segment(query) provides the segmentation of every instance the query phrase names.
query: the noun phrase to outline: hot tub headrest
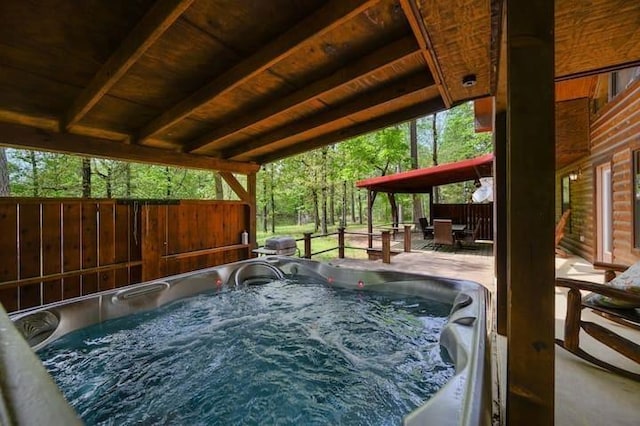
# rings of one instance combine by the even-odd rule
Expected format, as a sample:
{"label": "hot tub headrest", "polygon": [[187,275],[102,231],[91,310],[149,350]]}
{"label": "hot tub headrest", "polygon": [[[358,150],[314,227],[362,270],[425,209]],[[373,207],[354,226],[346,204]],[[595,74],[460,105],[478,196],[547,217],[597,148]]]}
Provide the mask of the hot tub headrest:
{"label": "hot tub headrest", "polygon": [[275,237],[267,239],[265,242],[264,248],[270,250],[277,250],[296,249],[296,242],[294,238],[289,236],[284,236],[282,237]]}

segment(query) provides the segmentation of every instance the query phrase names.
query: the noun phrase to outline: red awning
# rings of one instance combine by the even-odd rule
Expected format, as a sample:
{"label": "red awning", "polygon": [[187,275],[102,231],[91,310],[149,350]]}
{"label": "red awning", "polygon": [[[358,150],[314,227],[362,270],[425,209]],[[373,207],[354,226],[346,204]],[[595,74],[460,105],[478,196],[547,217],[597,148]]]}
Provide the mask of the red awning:
{"label": "red awning", "polygon": [[467,181],[482,177],[492,176],[493,154],[487,154],[480,157],[461,161],[443,164],[432,167],[413,170],[395,174],[367,179],[357,182],[357,187],[380,192],[399,193],[424,193],[429,192],[432,187],[453,183]]}

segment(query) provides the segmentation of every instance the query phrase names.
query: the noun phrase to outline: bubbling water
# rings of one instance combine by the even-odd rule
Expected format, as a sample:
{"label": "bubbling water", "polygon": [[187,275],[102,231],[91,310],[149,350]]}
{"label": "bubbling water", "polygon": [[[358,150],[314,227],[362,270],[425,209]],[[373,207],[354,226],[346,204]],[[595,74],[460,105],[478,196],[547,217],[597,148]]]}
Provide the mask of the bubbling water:
{"label": "bubbling water", "polygon": [[155,310],[109,321],[70,333],[40,351],[39,355],[68,400],[87,424],[200,424],[204,425],[263,424],[398,424],[406,414],[422,404],[451,378],[455,370],[437,342],[451,305],[415,297],[331,288],[319,283],[299,282],[286,279],[259,286],[213,292],[178,301]]}

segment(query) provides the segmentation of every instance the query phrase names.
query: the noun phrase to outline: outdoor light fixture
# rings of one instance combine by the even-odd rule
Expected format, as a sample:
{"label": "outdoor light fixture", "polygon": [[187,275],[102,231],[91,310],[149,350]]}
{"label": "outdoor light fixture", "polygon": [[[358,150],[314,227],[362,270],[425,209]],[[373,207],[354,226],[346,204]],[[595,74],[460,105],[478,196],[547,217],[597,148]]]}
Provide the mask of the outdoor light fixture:
{"label": "outdoor light fixture", "polygon": [[476,85],[477,79],[475,74],[471,74],[464,76],[462,79],[462,83],[463,87],[472,87]]}
{"label": "outdoor light fixture", "polygon": [[571,171],[568,176],[570,181],[575,181],[577,180],[579,176],[579,172],[574,170],[575,171]]}

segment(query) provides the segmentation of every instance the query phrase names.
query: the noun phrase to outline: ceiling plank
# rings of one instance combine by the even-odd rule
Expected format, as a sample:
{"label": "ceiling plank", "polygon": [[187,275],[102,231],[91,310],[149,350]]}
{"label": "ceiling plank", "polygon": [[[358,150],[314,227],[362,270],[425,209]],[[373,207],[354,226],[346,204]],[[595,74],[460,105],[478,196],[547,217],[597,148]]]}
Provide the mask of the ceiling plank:
{"label": "ceiling plank", "polygon": [[415,0],[400,0],[401,6],[420,48],[422,54],[428,66],[429,70],[434,77],[437,86],[447,108],[452,107],[452,100],[444,83],[443,73],[435,56],[432,43],[427,30],[422,19]]}
{"label": "ceiling plank", "polygon": [[124,41],[106,62],[88,85],[75,100],[65,116],[64,127],[68,132],[73,125],[79,122],[92,108],[148,49],[182,14],[195,0],[158,0],[129,34]]}
{"label": "ceiling plank", "polygon": [[328,77],[319,80],[286,96],[273,101],[252,112],[243,111],[236,119],[219,127],[190,144],[186,152],[197,152],[203,149],[215,149],[215,142],[222,139],[235,135],[243,129],[263,122],[276,115],[287,112],[302,104],[319,98],[329,92],[346,86],[355,81],[366,78],[384,68],[389,67],[417,52],[418,48],[413,37],[405,37],[381,48],[361,59],[338,70]]}
{"label": "ceiling plank", "polygon": [[186,117],[199,107],[221,95],[232,90],[267,69],[303,46],[312,39],[326,33],[368,9],[380,0],[335,0],[328,3],[312,14],[269,43],[256,53],[237,64],[171,108],[149,123],[139,132],[138,141],[142,142]]}
{"label": "ceiling plank", "polygon": [[398,111],[343,129],[320,136],[282,149],[266,155],[259,158],[258,161],[262,164],[274,161],[301,153],[327,145],[339,142],[386,127],[428,115],[445,109],[445,105],[440,97],[428,100]]}
{"label": "ceiling plank", "polygon": [[116,142],[108,139],[57,132],[14,124],[0,123],[0,145],[22,148],[100,157],[128,161],[210,170],[216,170],[246,174],[256,172],[260,166],[254,163],[232,161],[160,149]]}
{"label": "ceiling plank", "polygon": [[242,143],[231,149],[222,151],[221,158],[233,158],[264,147],[275,142],[294,136],[345,118],[362,111],[394,101],[411,93],[433,86],[433,80],[422,71],[402,80],[394,82],[372,92],[357,96],[355,99],[337,107],[296,122],[281,127],[271,132],[247,142]]}

